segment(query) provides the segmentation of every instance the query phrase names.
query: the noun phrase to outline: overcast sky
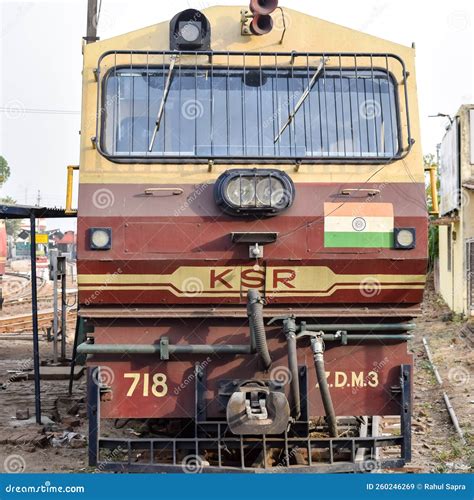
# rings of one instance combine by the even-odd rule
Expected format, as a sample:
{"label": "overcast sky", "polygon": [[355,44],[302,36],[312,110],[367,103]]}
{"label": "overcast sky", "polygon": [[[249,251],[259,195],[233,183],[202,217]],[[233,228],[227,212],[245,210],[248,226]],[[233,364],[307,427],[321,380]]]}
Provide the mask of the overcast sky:
{"label": "overcast sky", "polygon": [[[41,205],[64,206],[67,164],[78,164],[81,91],[81,40],[85,33],[87,0],[65,0],[59,1],[37,0],[28,2],[0,0],[0,152],[9,162],[12,172],[11,178],[1,190],[1,195],[11,195],[20,203],[35,204],[40,191]],[[447,120],[428,117],[439,112],[454,114],[462,103],[473,103],[474,73],[473,67],[474,35],[474,2],[470,0],[451,0],[447,2],[419,0],[334,0],[322,2],[315,0],[281,0],[280,4],[326,20],[406,45],[416,42],[417,52],[417,75],[422,127],[422,144],[424,153],[434,153],[444,133]],[[103,0],[98,34],[103,39],[169,19],[176,13],[190,7],[201,9],[213,5],[236,5],[237,1],[179,0],[168,1],[148,0]],[[72,228],[73,221],[63,221],[61,228]]]}

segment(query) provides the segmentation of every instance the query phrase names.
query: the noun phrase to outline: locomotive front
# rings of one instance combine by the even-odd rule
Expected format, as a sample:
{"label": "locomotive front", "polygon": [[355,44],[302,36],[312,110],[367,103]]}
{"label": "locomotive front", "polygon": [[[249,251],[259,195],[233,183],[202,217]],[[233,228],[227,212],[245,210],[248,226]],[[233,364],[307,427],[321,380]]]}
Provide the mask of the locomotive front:
{"label": "locomotive front", "polygon": [[[410,459],[411,359],[406,346],[422,299],[427,263],[427,213],[417,113],[414,50],[280,7],[277,1],[253,0],[249,9],[218,7],[180,12],[169,22],[84,46],[83,99],[78,230],[79,327],[85,338],[77,352],[87,355],[90,432],[89,463],[111,470],[147,470],[344,471],[365,470],[375,459],[380,467],[400,466]],[[378,418],[389,415],[400,419],[400,435],[379,437]],[[132,419],[140,437],[129,439],[110,424]],[[380,447],[398,447],[398,458],[380,459]],[[100,428],[108,425],[106,439]]]}

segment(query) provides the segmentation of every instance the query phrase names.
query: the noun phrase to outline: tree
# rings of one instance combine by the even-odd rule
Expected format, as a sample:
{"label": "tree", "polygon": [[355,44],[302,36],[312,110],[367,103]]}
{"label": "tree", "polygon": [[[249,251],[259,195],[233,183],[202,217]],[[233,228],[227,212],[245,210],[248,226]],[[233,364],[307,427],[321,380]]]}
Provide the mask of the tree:
{"label": "tree", "polygon": [[[7,234],[13,236],[15,239],[21,228],[21,220],[17,219],[6,219],[6,228]],[[12,205],[16,204],[16,200],[8,196],[0,198],[0,204]]]}
{"label": "tree", "polygon": [[6,159],[2,156],[0,156],[0,186],[4,184],[8,179],[10,176],[10,168]]}

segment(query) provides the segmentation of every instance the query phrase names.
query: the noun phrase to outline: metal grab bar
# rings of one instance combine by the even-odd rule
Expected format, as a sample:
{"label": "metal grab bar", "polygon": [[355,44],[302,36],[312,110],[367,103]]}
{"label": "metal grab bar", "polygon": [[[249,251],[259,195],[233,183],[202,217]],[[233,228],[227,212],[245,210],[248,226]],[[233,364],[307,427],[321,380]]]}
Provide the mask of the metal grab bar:
{"label": "metal grab bar", "polygon": [[432,164],[429,166],[425,167],[425,172],[429,172],[430,178],[430,186],[432,202],[432,210],[430,211],[430,215],[439,216],[439,210],[438,190],[437,181],[438,183],[437,174],[437,164]]}
{"label": "metal grab bar", "polygon": [[187,355],[191,354],[212,355],[238,355],[253,354],[254,352],[250,345],[187,345],[172,345],[168,343],[166,338],[162,338],[160,344],[145,344],[141,345],[133,344],[90,344],[86,342],[78,346],[77,350],[78,354],[137,354],[141,355],[150,354],[159,354],[161,360],[168,360],[170,355]]}
{"label": "metal grab bar", "polygon": [[67,183],[66,200],[65,213],[70,214],[77,213],[77,209],[72,209],[72,205],[73,185],[74,171],[79,170],[79,166],[75,165],[68,165],[67,168]]}
{"label": "metal grab bar", "polygon": [[184,190],[181,188],[161,187],[163,188],[146,188],[144,192],[145,196],[153,196],[154,193],[166,192],[170,192],[174,195],[180,195],[184,193]]}
{"label": "metal grab bar", "polygon": [[413,323],[403,323],[381,324],[307,324],[301,321],[301,325],[297,328],[297,332],[310,331],[336,332],[339,331],[382,331],[413,331],[417,326]]}
{"label": "metal grab bar", "polygon": [[369,197],[375,196],[380,193],[380,189],[367,189],[355,188],[352,188],[348,189],[344,189],[341,191],[341,195],[350,196],[351,194],[355,194],[360,193],[358,192],[364,193]]}

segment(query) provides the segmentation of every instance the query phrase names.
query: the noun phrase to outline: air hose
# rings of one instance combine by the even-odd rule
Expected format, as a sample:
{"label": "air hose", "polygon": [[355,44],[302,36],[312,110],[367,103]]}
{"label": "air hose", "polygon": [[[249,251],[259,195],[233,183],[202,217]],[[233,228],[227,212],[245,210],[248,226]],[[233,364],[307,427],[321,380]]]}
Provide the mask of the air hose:
{"label": "air hose", "polygon": [[296,336],[293,330],[286,333],[287,337],[288,351],[288,365],[291,375],[291,388],[293,396],[294,411],[294,415],[295,421],[299,419],[301,415],[301,401],[299,380],[298,367],[297,353]]}
{"label": "air hose", "polygon": [[311,343],[314,359],[315,368],[321,396],[329,428],[330,437],[338,437],[336,418],[328,383],[326,377],[323,352],[324,354],[324,343],[321,335],[317,335],[311,339]]}
{"label": "air hose", "polygon": [[258,291],[253,289],[249,289],[247,297],[248,299],[247,310],[249,321],[250,332],[254,339],[257,352],[264,363],[264,369],[268,370],[272,363],[267,344],[265,328],[263,318],[263,302]]}

